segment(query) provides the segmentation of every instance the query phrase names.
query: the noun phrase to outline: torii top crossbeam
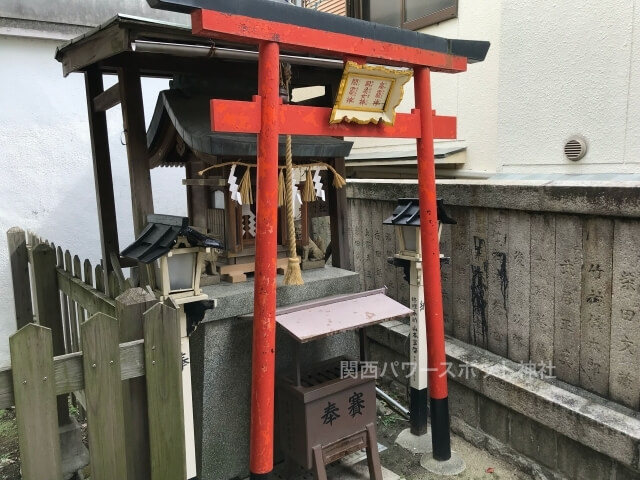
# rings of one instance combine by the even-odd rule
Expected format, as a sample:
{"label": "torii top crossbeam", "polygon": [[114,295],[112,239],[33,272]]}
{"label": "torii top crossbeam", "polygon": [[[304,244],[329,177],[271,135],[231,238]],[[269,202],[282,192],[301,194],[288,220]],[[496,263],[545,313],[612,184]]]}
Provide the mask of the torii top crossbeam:
{"label": "torii top crossbeam", "polygon": [[[425,296],[429,377],[434,458],[444,460],[450,459],[449,426],[439,255],[433,143],[434,127],[431,100],[430,71],[454,73],[465,71],[468,63],[484,60],[490,43],[447,39],[264,0],[147,0],[152,7],[181,12],[191,13],[193,33],[210,38],[259,45],[259,87],[253,102],[233,102],[212,99],[212,129],[219,131],[258,133],[257,227],[252,366],[251,461],[251,479],[267,479],[273,468],[273,448],[277,231],[278,134],[354,136],[375,136],[416,138]],[[393,126],[348,124],[329,125],[331,109],[282,105],[279,96],[280,49],[353,61],[413,68],[416,107],[409,116],[399,116]]]}

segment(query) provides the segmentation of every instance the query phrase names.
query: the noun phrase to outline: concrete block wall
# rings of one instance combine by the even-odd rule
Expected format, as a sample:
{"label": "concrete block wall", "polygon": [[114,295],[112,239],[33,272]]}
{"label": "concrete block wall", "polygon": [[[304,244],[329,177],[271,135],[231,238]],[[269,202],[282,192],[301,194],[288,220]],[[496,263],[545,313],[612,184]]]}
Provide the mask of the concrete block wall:
{"label": "concrete block wall", "polygon": [[607,479],[640,479],[640,473],[611,458],[561,434],[482,395],[452,380],[449,384],[452,430],[473,443],[506,456],[515,464],[536,478],[566,478],[580,480]]}
{"label": "concrete block wall", "polygon": [[[585,480],[602,479],[613,480],[640,479],[639,455],[640,441],[640,415],[626,408],[592,394],[580,395],[580,390],[560,382],[547,379],[529,379],[521,374],[519,364],[508,360],[502,365],[498,356],[480,348],[449,338],[447,342],[447,357],[451,365],[449,383],[449,399],[452,430],[473,444],[508,460],[535,479],[574,479]],[[393,362],[400,364],[408,360],[408,350],[405,344],[409,331],[394,321],[368,328],[370,360],[377,363],[384,373],[379,382],[382,388],[393,393],[406,404],[406,377],[397,369],[393,370],[388,367]]]}
{"label": "concrete block wall", "polygon": [[[636,410],[640,409],[640,307],[640,251],[636,242],[640,235],[640,200],[637,182],[573,184],[565,182],[522,182],[518,184],[442,181],[438,185],[438,196],[444,198],[458,224],[442,229],[441,250],[452,262],[441,270],[446,333],[453,337],[524,365],[547,368],[560,380]],[[401,270],[386,264],[386,257],[392,256],[396,247],[393,229],[381,224],[393,209],[397,198],[417,196],[417,185],[413,183],[363,183],[349,183],[348,189],[353,269],[361,274],[361,288],[376,288],[386,285],[391,296],[408,304],[408,287]]]}

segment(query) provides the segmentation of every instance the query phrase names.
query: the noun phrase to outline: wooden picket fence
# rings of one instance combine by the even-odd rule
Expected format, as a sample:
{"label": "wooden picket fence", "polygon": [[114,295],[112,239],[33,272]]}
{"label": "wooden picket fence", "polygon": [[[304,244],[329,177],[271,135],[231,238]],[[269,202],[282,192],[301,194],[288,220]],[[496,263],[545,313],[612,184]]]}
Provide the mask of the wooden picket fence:
{"label": "wooden picket fence", "polygon": [[[110,273],[106,285],[102,264],[92,266],[89,260],[82,261],[79,257],[31,232],[26,232],[18,228],[12,228],[7,233],[12,269],[17,325],[20,328],[34,321],[52,329],[55,355],[81,351],[81,337],[79,333],[79,325],[96,313],[102,313],[115,317],[115,298],[128,286],[123,277],[115,272]],[[78,408],[82,418],[84,414],[82,394],[81,390],[72,394],[71,402]],[[59,297],[59,308],[54,308],[55,297]],[[42,311],[39,315],[39,304]]]}
{"label": "wooden picket fence", "polygon": [[129,284],[120,273],[109,276],[109,285],[106,289],[101,265],[93,268],[91,264],[34,235],[15,228],[8,232],[18,331],[10,337],[11,369],[0,370],[0,408],[16,407],[22,474],[23,479],[62,479],[59,428],[69,423],[69,393],[88,423],[88,439],[92,480],[109,479],[186,479],[182,385],[182,360],[178,313],[175,305],[158,303],[154,296],[140,288],[124,290]]}

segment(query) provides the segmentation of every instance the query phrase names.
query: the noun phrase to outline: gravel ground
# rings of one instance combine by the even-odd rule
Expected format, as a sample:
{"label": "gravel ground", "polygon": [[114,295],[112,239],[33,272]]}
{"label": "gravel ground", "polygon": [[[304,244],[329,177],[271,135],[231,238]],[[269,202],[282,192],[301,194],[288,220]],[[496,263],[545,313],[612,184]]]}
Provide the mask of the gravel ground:
{"label": "gravel ground", "polygon": [[[380,454],[383,466],[401,476],[406,480],[431,480],[438,477],[425,471],[420,465],[421,455],[415,455],[401,447],[395,445],[395,440],[400,432],[409,426],[407,421],[381,404],[378,408],[378,441],[388,448]],[[527,480],[532,478],[503,460],[475,447],[459,437],[452,435],[452,449],[466,461],[467,468],[463,473],[453,478],[467,480]],[[0,480],[20,480],[19,451],[14,409],[0,410]]]}
{"label": "gravel ground", "polygon": [[458,454],[466,463],[466,469],[462,474],[452,477],[440,477],[424,470],[420,465],[421,455],[416,455],[395,444],[395,440],[400,432],[409,427],[409,423],[402,417],[379,405],[378,412],[378,441],[388,449],[381,453],[381,462],[383,466],[407,480],[432,480],[436,478],[451,478],[469,480],[528,480],[532,478],[505,461],[492,455],[485,451],[474,446],[456,435],[452,435],[452,450]]}
{"label": "gravel ground", "polygon": [[15,420],[15,413],[14,409],[9,409],[5,410],[0,410],[0,480],[20,480],[19,449],[17,431],[17,426]]}

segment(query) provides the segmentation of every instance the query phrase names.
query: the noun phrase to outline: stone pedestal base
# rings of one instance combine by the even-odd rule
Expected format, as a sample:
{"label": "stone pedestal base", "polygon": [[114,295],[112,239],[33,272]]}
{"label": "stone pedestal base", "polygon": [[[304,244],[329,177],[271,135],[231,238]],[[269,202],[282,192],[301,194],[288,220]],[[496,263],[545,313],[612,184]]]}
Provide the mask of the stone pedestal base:
{"label": "stone pedestal base", "polygon": [[[190,337],[191,357],[191,369],[197,469],[199,480],[228,480],[234,478],[245,478],[249,473],[249,462],[252,326],[252,320],[237,317],[253,312],[253,281],[236,284],[222,283],[216,286],[202,288],[211,300],[217,299],[217,307],[206,311],[204,317]],[[359,274],[331,267],[303,272],[304,286],[285,286],[281,284],[283,277],[278,276],[277,304],[282,306],[334,295],[359,292],[360,288]],[[345,354],[357,358],[359,352],[356,332],[348,332],[305,345],[301,348],[302,366]],[[292,369],[295,342],[284,331],[277,331],[276,370],[281,373]],[[281,458],[278,446],[278,431],[276,418],[275,440],[276,446],[276,461]]]}
{"label": "stone pedestal base", "polygon": [[431,453],[428,453],[423,456],[420,463],[422,467],[428,471],[437,475],[448,476],[454,476],[460,474],[466,469],[466,465],[463,459],[454,452],[451,452],[452,455],[450,459],[446,461],[439,461],[434,459]]}
{"label": "stone pedestal base", "polygon": [[433,452],[431,433],[430,429],[424,434],[419,436],[411,434],[411,430],[407,428],[400,433],[396,439],[395,443],[405,449],[415,454],[424,454]]}

